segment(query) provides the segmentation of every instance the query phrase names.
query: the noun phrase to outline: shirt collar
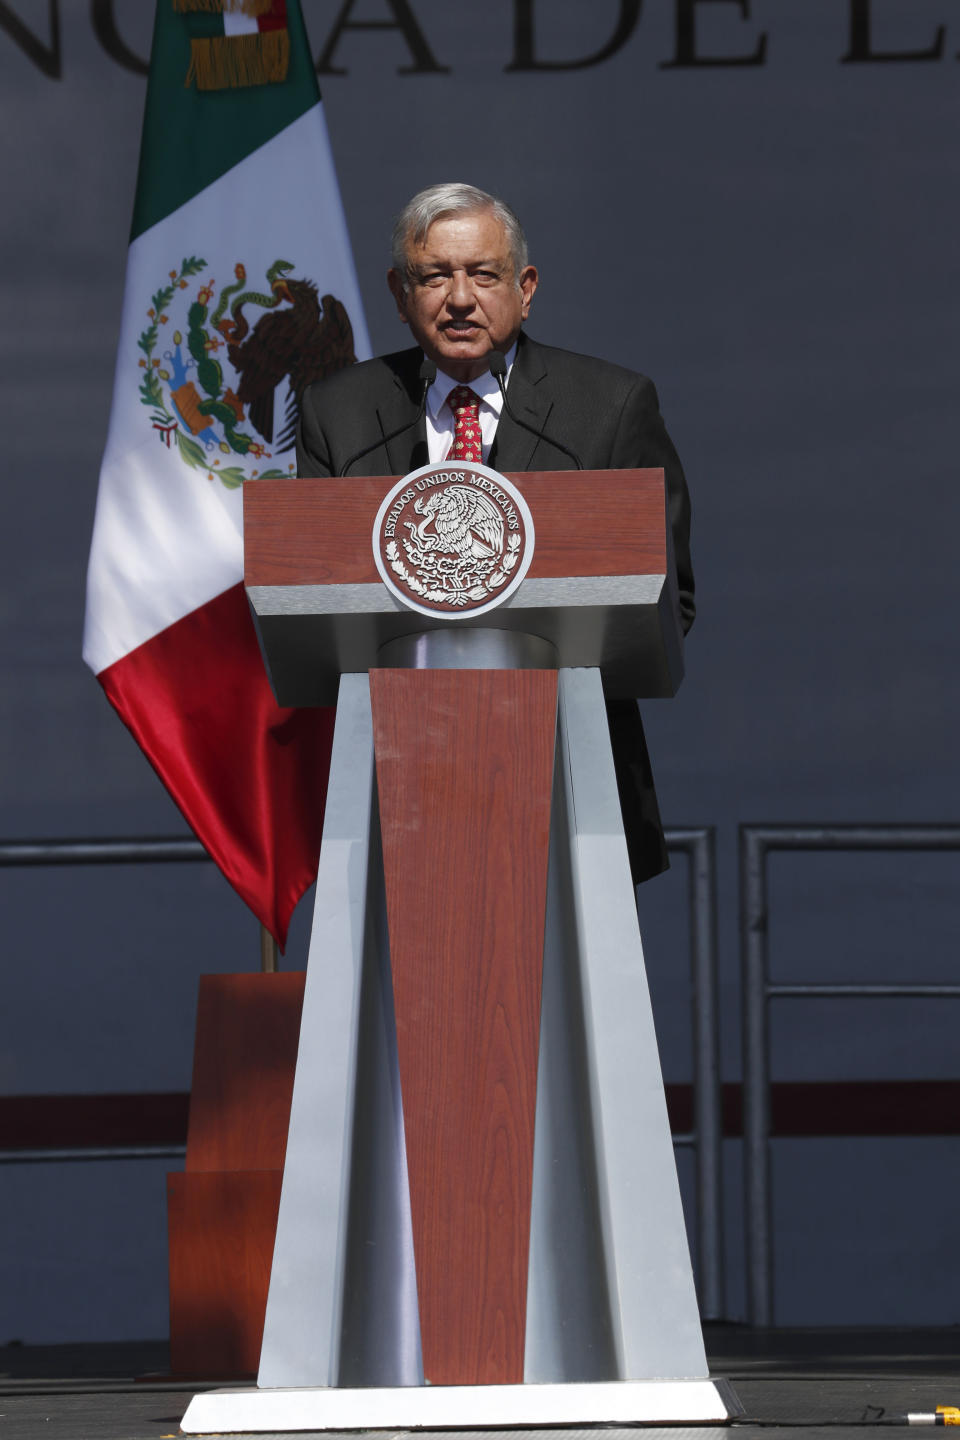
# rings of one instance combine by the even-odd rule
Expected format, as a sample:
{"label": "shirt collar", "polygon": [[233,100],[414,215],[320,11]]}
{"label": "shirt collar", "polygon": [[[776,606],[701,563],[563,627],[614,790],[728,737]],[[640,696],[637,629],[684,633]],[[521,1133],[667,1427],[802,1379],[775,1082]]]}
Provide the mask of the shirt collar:
{"label": "shirt collar", "polygon": [[[435,422],[441,419],[441,413],[450,392],[459,382],[438,368],[436,377],[429,389],[427,397],[427,407],[431,417]],[[502,408],[502,396],[496,379],[488,369],[482,375],[467,383],[484,405],[488,406],[499,418]],[[504,384],[508,383],[517,348],[516,341],[505,356],[507,369]]]}

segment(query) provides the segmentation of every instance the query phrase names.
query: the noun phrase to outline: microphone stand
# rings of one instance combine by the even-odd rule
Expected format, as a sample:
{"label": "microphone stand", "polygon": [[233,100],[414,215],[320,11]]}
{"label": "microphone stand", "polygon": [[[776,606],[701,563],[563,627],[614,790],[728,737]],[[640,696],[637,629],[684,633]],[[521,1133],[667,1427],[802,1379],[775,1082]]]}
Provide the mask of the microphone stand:
{"label": "microphone stand", "polygon": [[403,433],[419,423],[425,412],[428,391],[436,376],[438,366],[431,360],[424,357],[419,370],[419,377],[422,383],[421,397],[417,412],[413,420],[407,422],[385,436],[380,437],[372,443],[359,450],[346,461],[339,472],[339,478],[343,478],[356,461],[374,450],[386,445]]}

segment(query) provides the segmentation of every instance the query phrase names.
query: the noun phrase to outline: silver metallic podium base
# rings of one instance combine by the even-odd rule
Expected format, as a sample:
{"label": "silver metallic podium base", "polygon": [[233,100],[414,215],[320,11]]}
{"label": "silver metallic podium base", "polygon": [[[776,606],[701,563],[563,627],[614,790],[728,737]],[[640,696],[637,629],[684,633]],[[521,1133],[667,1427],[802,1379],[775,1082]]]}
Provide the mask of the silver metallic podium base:
{"label": "silver metallic podium base", "polygon": [[730,1388],[709,1378],[686,1236],[599,672],[561,669],[546,919],[523,1386],[440,1387],[424,1385],[383,888],[368,676],[344,675],[341,680],[297,1067],[257,1390],[212,1392],[194,1398],[182,1425],[185,1433],[612,1423],[723,1423],[738,1411]]}

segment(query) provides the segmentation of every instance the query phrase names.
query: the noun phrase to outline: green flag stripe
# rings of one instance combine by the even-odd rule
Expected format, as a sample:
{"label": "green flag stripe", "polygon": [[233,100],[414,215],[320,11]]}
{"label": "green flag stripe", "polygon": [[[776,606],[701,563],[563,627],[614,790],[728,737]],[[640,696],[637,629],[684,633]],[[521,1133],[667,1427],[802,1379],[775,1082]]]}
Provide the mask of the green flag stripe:
{"label": "green flag stripe", "polygon": [[202,93],[184,84],[190,65],[190,17],[175,13],[171,0],[157,0],[156,16],[131,235],[131,241],[181,206],[316,104],[319,92],[298,0],[287,0],[290,58],[287,79],[281,83]]}

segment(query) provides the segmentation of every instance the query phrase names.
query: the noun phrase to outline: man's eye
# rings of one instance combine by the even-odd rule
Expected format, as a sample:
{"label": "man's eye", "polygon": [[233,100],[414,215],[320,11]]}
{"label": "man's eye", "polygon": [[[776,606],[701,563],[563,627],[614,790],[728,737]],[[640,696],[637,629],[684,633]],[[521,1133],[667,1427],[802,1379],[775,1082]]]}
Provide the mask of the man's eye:
{"label": "man's eye", "polygon": [[474,273],[473,277],[477,283],[488,285],[498,283],[501,277],[497,272],[482,270]]}
{"label": "man's eye", "polygon": [[424,286],[435,287],[441,285],[445,282],[446,278],[441,272],[431,272],[422,274],[418,278],[418,283]]}

